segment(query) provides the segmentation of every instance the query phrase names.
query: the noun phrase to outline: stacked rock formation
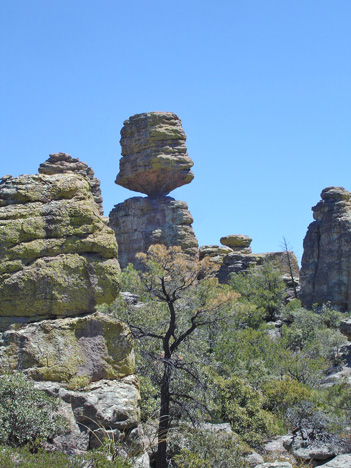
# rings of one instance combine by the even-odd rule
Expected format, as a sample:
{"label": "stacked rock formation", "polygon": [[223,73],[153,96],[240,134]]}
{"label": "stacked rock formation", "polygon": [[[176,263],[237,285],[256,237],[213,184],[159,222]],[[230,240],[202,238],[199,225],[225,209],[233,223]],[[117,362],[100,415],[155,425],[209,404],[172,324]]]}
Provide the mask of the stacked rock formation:
{"label": "stacked rock formation", "polygon": [[82,162],[77,158],[72,158],[68,153],[54,153],[49,155],[48,160],[41,164],[39,168],[39,173],[49,175],[71,172],[80,174],[88,179],[91,185],[91,190],[93,194],[95,202],[98,204],[100,214],[103,215],[102,196],[100,186],[100,181],[95,176],[93,169],[83,162]]}
{"label": "stacked rock formation", "polygon": [[[90,170],[84,176],[74,170],[48,171],[58,160],[65,164],[73,162],[63,152],[56,161],[56,154],[44,164],[46,173],[17,177],[5,176],[0,181],[0,332],[0,366],[10,370],[21,370],[35,381],[37,387],[60,399],[60,410],[69,422],[67,433],[56,438],[53,444],[58,448],[70,452],[96,447],[106,431],[117,441],[126,430],[130,436],[123,438],[142,452],[140,418],[138,403],[140,398],[137,379],[134,375],[134,356],[132,339],[127,326],[116,319],[96,311],[96,305],[114,301],[118,294],[120,269],[117,257],[117,245],[114,233],[107,225],[107,219],[103,217],[91,191]],[[73,160],[79,170],[88,166]],[[148,466],[147,459],[142,466]]]}
{"label": "stacked rock formation", "polygon": [[113,301],[118,293],[119,264],[117,258],[117,244],[112,230],[106,225],[106,221],[99,213],[99,207],[94,201],[87,179],[77,174],[67,173],[51,175],[24,175],[17,178],[8,177],[0,182],[0,327],[9,322],[24,322],[53,317],[76,315],[94,312],[95,305]]}
{"label": "stacked rock formation", "polygon": [[328,302],[343,311],[351,310],[351,193],[340,187],[328,187],[322,191],[321,196],[322,200],[312,209],[315,221],[310,224],[304,240],[304,251],[302,259],[301,278],[301,289],[300,298],[304,306],[310,307],[314,304],[322,304]]}
{"label": "stacked rock formation", "polygon": [[141,267],[135,256],[139,252],[146,252],[149,247],[154,244],[163,244],[168,246],[179,245],[187,256],[194,258],[198,252],[198,244],[191,225],[193,221],[185,202],[177,201],[166,195],[174,189],[192,181],[193,175],[190,169],[193,163],[187,154],[185,143],[186,138],[179,119],[175,114],[167,112],[153,112],[142,114],[138,114],[125,121],[121,133],[122,157],[120,161],[120,171],[117,176],[116,183],[128,189],[146,194],[148,197],[135,197],[115,206],[110,215],[110,225],[115,232],[119,248],[119,259],[122,269],[131,262],[137,267]]}
{"label": "stacked rock formation", "polygon": [[239,234],[225,236],[220,239],[222,246],[217,245],[200,247],[199,251],[200,259],[208,257],[215,267],[217,271],[217,277],[221,283],[227,283],[230,278],[230,274],[244,271],[253,266],[260,265],[265,261],[273,261],[281,274],[288,287],[288,295],[293,297],[294,292],[288,258],[289,257],[292,274],[297,287],[299,278],[299,269],[297,259],[293,252],[285,252],[253,253],[250,246],[252,239],[248,236]]}

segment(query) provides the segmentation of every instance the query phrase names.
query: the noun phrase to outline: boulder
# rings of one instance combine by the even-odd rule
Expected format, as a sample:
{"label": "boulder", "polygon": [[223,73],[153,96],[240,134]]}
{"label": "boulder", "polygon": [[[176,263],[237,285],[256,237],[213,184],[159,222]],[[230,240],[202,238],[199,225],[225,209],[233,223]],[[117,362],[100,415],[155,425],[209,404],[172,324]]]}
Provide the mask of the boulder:
{"label": "boulder", "polygon": [[263,457],[259,454],[255,452],[252,452],[252,453],[246,456],[245,455],[245,459],[249,468],[254,468],[258,465],[264,463],[264,461]]}
{"label": "boulder", "polygon": [[288,462],[280,461],[277,461],[273,462],[269,462],[256,465],[255,468],[293,468],[292,464]]}
{"label": "boulder", "polygon": [[314,304],[323,304],[329,302],[335,307],[342,311],[351,310],[351,193],[340,187],[328,187],[321,192],[321,200],[316,206],[312,208],[315,221],[309,225],[304,241],[304,250],[302,258],[300,299],[305,307],[309,308]]}
{"label": "boulder", "polygon": [[35,386],[50,396],[60,400],[59,412],[68,423],[67,432],[54,438],[53,443],[54,447],[67,453],[74,453],[100,447],[102,439],[107,436],[117,442],[123,443],[132,450],[142,454],[144,450],[143,441],[143,432],[139,422],[140,418],[139,403],[140,399],[138,379],[134,375],[130,375],[118,380],[101,380],[90,384],[79,390],[72,390],[57,382],[36,382]]}
{"label": "boulder", "polygon": [[14,326],[0,334],[0,365],[12,371],[19,369],[34,380],[36,388],[59,400],[58,412],[67,422],[66,432],[57,436],[47,444],[49,449],[54,448],[72,454],[99,447],[104,437],[109,437],[122,445],[122,454],[134,455],[140,460],[136,466],[149,467],[142,428],[140,424],[140,404],[139,383],[135,375],[133,341],[128,327],[117,319],[102,313],[98,312],[84,316],[40,321],[36,323]]}
{"label": "boulder", "polygon": [[323,468],[350,468],[351,466],[351,454],[345,454],[343,455],[339,455],[334,458],[325,464],[322,464]]}
{"label": "boulder", "polygon": [[163,244],[167,246],[180,246],[186,256],[192,259],[198,255],[198,243],[191,225],[193,220],[186,203],[181,201],[177,201],[170,197],[135,197],[115,206],[111,212],[109,218],[109,226],[114,230],[119,248],[119,261],[122,268],[126,267],[131,262],[138,268],[142,267],[135,257],[138,252],[146,252],[151,245],[156,244]]}
{"label": "boulder", "polygon": [[131,190],[153,196],[166,195],[176,188],[191,182],[194,176],[190,169],[193,165],[193,161],[188,157],[185,143],[186,139],[180,120],[175,114],[168,112],[151,112],[134,115],[125,121],[121,133],[122,158],[120,160],[120,170],[115,183]]}
{"label": "boulder", "polygon": [[119,288],[119,266],[117,258],[117,245],[114,233],[107,225],[107,220],[100,215],[99,208],[94,200],[88,180],[79,174],[67,173],[52,175],[24,175],[17,178],[8,177],[0,181],[0,329],[14,322],[23,323],[48,318],[77,315],[94,312],[96,304],[110,303],[116,298]]}
{"label": "boulder", "polygon": [[349,318],[350,319],[341,320],[340,323],[340,332],[347,337],[348,340],[351,341],[351,319]]}
{"label": "boulder", "polygon": [[102,202],[103,202],[100,185],[100,181],[95,176],[93,169],[83,162],[82,162],[77,158],[72,158],[68,153],[54,153],[49,155],[49,158],[44,163],[40,164],[38,171],[41,174],[51,175],[70,172],[77,173],[87,178],[91,186],[91,190],[93,194],[95,202],[98,204],[100,214],[103,215],[103,209]]}
{"label": "boulder", "polygon": [[252,252],[250,246],[252,240],[253,239],[246,235],[237,234],[239,235],[229,235],[221,238],[220,241],[222,245],[230,247],[233,251],[238,252],[250,253]]}
{"label": "boulder", "polygon": [[112,317],[98,312],[81,317],[67,318],[52,320],[44,320],[24,326],[7,330],[0,334],[0,361],[11,370],[21,369],[34,380],[65,383],[68,388],[79,388],[103,379],[116,379],[134,373],[134,362],[133,341],[127,325]]}

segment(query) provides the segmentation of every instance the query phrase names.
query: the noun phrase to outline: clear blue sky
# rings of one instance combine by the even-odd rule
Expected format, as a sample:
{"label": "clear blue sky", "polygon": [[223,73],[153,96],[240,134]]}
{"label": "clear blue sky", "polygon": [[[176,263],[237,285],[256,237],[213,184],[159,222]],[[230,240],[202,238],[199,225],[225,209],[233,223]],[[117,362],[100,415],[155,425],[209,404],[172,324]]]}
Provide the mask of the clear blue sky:
{"label": "clear blue sky", "polygon": [[195,181],[169,194],[175,198],[187,201],[194,220],[193,227],[201,245],[218,243],[221,236],[240,233],[253,237],[253,251],[259,252],[280,250],[283,234],[301,257],[302,241],[312,217],[311,207],[318,202],[321,190],[329,185],[340,185],[351,191],[351,0],[191,0],[163,1],[129,0],[0,0],[0,90],[1,174],[36,173],[39,165],[53,152],[67,152],[92,166],[102,185],[105,214],[116,204],[138,194],[114,185],[120,156],[119,133],[124,120],[133,114],[155,110],[175,112],[182,120],[187,137],[188,152],[194,163]]}

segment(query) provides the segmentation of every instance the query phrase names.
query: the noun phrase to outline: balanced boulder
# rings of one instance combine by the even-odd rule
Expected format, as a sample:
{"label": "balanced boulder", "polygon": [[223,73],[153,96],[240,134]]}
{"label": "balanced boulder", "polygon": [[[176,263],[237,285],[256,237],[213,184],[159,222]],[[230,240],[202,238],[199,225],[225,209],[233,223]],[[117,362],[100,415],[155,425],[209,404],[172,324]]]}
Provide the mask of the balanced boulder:
{"label": "balanced boulder", "polygon": [[193,163],[187,154],[185,143],[186,138],[179,119],[175,114],[168,112],[151,112],[143,114],[134,115],[124,122],[124,126],[121,131],[122,157],[120,161],[120,171],[117,176],[116,183],[126,188],[147,194],[149,197],[134,197],[114,206],[109,216],[109,226],[114,230],[119,248],[119,260],[122,268],[126,267],[130,261],[136,268],[143,268],[136,256],[139,252],[146,252],[152,244],[162,244],[168,247],[175,246],[180,246],[185,256],[192,260],[198,256],[198,243],[191,225],[193,220],[186,203],[166,196],[171,190],[191,182],[194,176],[190,169]]}
{"label": "balanced boulder", "polygon": [[116,179],[116,183],[128,189],[146,194],[150,196],[165,195],[176,188],[191,182],[194,176],[190,169],[194,164],[187,154],[187,149],[185,144],[186,138],[180,120],[176,114],[168,112],[150,112],[134,115],[125,121],[121,133],[122,158],[120,160],[120,171]]}

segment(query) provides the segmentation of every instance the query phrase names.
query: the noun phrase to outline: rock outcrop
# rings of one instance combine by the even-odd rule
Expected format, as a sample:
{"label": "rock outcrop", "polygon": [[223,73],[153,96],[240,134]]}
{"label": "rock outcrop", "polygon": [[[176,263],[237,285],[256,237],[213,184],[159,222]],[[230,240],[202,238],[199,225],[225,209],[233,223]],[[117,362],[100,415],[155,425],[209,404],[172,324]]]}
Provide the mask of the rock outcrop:
{"label": "rock outcrop", "polygon": [[98,206],[94,201],[88,180],[83,176],[72,173],[50,175],[24,175],[17,178],[7,177],[0,182],[0,329],[10,323],[34,321],[38,319],[77,315],[94,312],[96,304],[113,302],[118,293],[119,264],[117,258],[117,245],[113,231],[106,224],[106,219],[100,215]]}
{"label": "rock outcrop", "polygon": [[121,133],[122,157],[120,161],[120,171],[115,182],[129,189],[147,194],[149,197],[135,197],[127,200],[115,206],[109,216],[109,226],[114,230],[119,248],[119,260],[122,268],[126,267],[130,261],[136,268],[142,268],[135,255],[140,252],[146,252],[152,244],[163,244],[167,246],[180,246],[186,256],[190,259],[196,258],[198,254],[198,244],[191,224],[193,220],[185,202],[177,201],[170,197],[166,196],[171,190],[191,182],[193,175],[190,169],[193,163],[187,154],[185,143],[186,138],[179,119],[175,114],[166,112],[152,112],[136,115],[125,121]]}
{"label": "rock outcrop", "polygon": [[225,236],[220,239],[222,246],[217,245],[209,246],[201,246],[199,250],[200,260],[208,256],[216,271],[218,279],[222,283],[228,283],[231,273],[239,273],[257,265],[261,265],[266,261],[273,261],[287,285],[289,297],[294,295],[290,269],[289,264],[289,260],[296,288],[299,280],[299,269],[296,257],[292,251],[284,252],[252,253],[250,245],[252,240],[249,236],[239,234]]}
{"label": "rock outcrop", "polygon": [[142,430],[139,423],[140,419],[139,402],[140,398],[138,381],[134,374],[134,362],[133,341],[128,327],[118,320],[101,313],[96,313],[82,317],[68,318],[53,320],[45,320],[23,326],[17,329],[13,327],[0,334],[0,364],[12,371],[20,369],[36,382],[35,387],[60,400],[60,412],[69,424],[65,434],[57,436],[52,442],[56,448],[70,453],[97,447],[105,434],[117,441],[123,441],[139,453],[143,454]]}
{"label": "rock outcrop", "polygon": [[67,388],[75,389],[84,387],[90,383],[105,379],[114,380],[134,373],[134,361],[133,342],[128,327],[123,323],[109,316],[98,312],[81,317],[74,317],[52,320],[44,320],[21,327],[17,329],[14,327],[5,331],[1,334],[0,349],[0,359],[10,370],[23,369],[28,376],[37,381],[53,381],[66,384]]}
{"label": "rock outcrop", "polygon": [[147,197],[135,197],[127,200],[123,203],[116,205],[110,214],[110,226],[114,229],[119,249],[119,262],[122,268],[126,267],[129,263],[133,263],[138,269],[141,265],[135,257],[138,252],[146,252],[151,245],[156,244],[163,244],[168,246],[177,245],[181,247],[183,252],[191,258],[195,258],[198,251],[198,244],[191,226],[193,220],[186,203],[181,201],[177,201],[170,197],[159,197],[155,198]]}
{"label": "rock outcrop", "polygon": [[52,439],[54,448],[70,453],[74,453],[98,447],[105,436],[121,443],[128,453],[132,451],[138,458],[135,467],[150,467],[143,443],[143,432],[140,424],[139,385],[134,366],[133,340],[127,326],[115,318],[96,311],[96,305],[113,302],[118,295],[120,269],[117,257],[117,245],[114,231],[107,226],[107,219],[101,215],[101,197],[91,189],[98,186],[89,167],[63,153],[50,156],[37,175],[24,175],[17,178],[6,176],[0,180],[0,331],[0,367],[13,371],[22,371],[35,381],[35,387],[59,399],[59,411],[67,422],[67,432]]}
{"label": "rock outcrop", "polygon": [[340,187],[330,187],[323,190],[321,194],[322,199],[316,206],[312,208],[315,221],[310,224],[304,240],[304,251],[302,259],[301,278],[301,287],[300,298],[304,306],[309,308],[314,304],[321,304],[329,302],[342,311],[351,310],[351,193]]}
{"label": "rock outcrop", "polygon": [[41,174],[51,175],[70,172],[77,173],[87,178],[90,183],[95,202],[98,204],[100,214],[104,215],[102,203],[103,202],[100,185],[100,181],[95,176],[93,169],[84,162],[82,162],[77,158],[72,158],[68,153],[54,153],[49,155],[48,160],[41,164],[38,171]]}
{"label": "rock outcrop", "polygon": [[120,161],[120,171],[116,179],[117,184],[134,191],[144,193],[150,196],[166,195],[176,188],[191,182],[194,177],[190,169],[194,164],[187,154],[187,149],[185,144],[186,138],[180,120],[175,114],[168,112],[150,112],[135,115],[126,120],[121,131],[121,137],[122,157]]}

